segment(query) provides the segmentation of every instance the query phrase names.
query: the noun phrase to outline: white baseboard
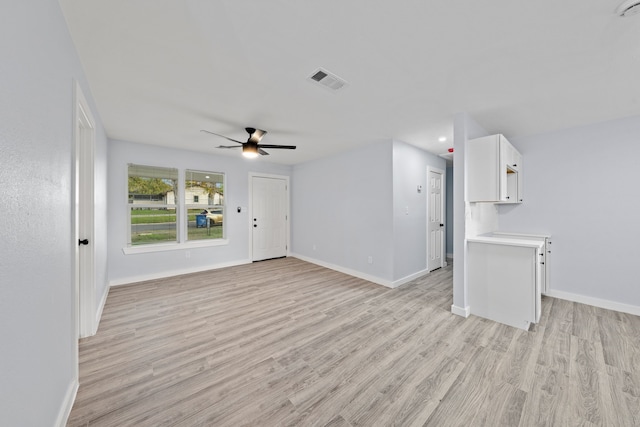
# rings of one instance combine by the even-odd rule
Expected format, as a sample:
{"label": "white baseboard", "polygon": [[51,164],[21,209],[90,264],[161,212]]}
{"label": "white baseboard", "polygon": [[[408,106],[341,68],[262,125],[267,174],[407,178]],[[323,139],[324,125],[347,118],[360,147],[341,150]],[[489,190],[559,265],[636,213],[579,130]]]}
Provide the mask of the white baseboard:
{"label": "white baseboard", "polygon": [[426,269],[412,274],[398,280],[392,281],[351,269],[302,255],[293,253],[290,256],[333,270],[369,281],[389,288],[396,288],[428,273]]}
{"label": "white baseboard", "polygon": [[54,425],[57,427],[65,427],[66,425],[76,397],[79,385],[77,378],[70,383],[59,411],[58,416]]}
{"label": "white baseboard", "polygon": [[589,305],[605,309],[637,315],[640,315],[640,307],[628,304],[607,300],[561,291],[555,290],[551,290],[544,295],[551,297],[570,301]]}
{"label": "white baseboard", "polygon": [[451,305],[451,311],[453,314],[467,318],[470,314],[470,307],[468,306],[463,308],[455,305]]}
{"label": "white baseboard", "polygon": [[376,276],[370,275],[362,272],[337,265],[298,254],[292,253],[291,256],[302,260],[314,264],[333,270],[369,281],[386,287],[391,288],[395,287],[393,282],[389,280],[380,278]]}
{"label": "white baseboard", "polygon": [[97,332],[101,318],[107,298],[109,291],[110,286],[108,284],[105,287],[104,291],[99,304],[94,324],[94,329],[91,335],[95,335]]}
{"label": "white baseboard", "polygon": [[420,271],[397,280],[392,282],[390,287],[395,288],[407,283],[429,273],[428,269],[427,269]]}
{"label": "white baseboard", "polygon": [[241,260],[215,264],[207,266],[196,267],[187,269],[174,270],[144,275],[134,276],[116,279],[109,281],[109,286],[117,286],[135,283],[144,281],[160,279],[205,271],[246,264],[250,264],[252,260],[244,259],[246,260]]}

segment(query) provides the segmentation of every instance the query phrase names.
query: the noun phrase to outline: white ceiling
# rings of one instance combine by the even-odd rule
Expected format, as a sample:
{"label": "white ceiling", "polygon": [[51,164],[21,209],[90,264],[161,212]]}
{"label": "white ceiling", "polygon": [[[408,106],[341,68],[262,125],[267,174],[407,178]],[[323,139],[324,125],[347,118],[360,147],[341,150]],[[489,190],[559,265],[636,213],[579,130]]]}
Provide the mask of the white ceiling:
{"label": "white ceiling", "polygon": [[[262,143],[298,145],[297,151],[267,149],[271,155],[261,160],[285,164],[299,163],[380,140],[397,139],[439,154],[452,145],[452,122],[454,113],[466,111],[490,132],[516,137],[611,119],[640,114],[640,15],[622,18],[614,13],[621,0],[349,0],[302,1],[298,0],[60,0],[106,131],[110,138],[239,157],[240,151],[214,148],[229,141],[199,132],[202,128],[245,141],[244,127],[251,126],[269,131]],[[334,93],[305,80],[320,66],[348,81],[348,86]],[[448,142],[438,143],[439,136],[447,136]]]}

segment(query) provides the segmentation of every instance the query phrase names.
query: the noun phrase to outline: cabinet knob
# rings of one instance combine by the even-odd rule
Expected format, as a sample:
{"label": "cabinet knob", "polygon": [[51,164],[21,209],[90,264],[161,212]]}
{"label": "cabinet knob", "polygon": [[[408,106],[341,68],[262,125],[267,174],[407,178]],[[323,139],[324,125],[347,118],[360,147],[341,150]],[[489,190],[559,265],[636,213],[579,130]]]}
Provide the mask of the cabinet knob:
{"label": "cabinet knob", "polygon": [[546,264],[544,262],[540,262],[541,266],[542,265]]}
{"label": "cabinet knob", "polygon": [[517,167],[517,164],[513,164],[513,167]]}
{"label": "cabinet knob", "polygon": [[506,199],[510,199],[510,196],[506,196]]}

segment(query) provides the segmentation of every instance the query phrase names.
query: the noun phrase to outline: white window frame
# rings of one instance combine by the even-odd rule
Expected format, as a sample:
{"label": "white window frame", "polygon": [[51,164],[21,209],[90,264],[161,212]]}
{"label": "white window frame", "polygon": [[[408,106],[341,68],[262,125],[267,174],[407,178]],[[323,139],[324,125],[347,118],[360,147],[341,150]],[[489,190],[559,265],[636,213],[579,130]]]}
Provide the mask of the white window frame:
{"label": "white window frame", "polygon": [[[183,243],[191,244],[201,242],[207,242],[226,241],[227,224],[226,215],[227,214],[225,202],[226,197],[223,193],[222,199],[223,203],[219,205],[208,204],[205,206],[195,203],[187,204],[185,200],[184,207],[184,216],[185,220],[183,221],[185,230]],[[221,227],[222,227],[222,238],[217,238],[205,239],[189,240],[188,235],[188,221],[189,209],[201,209],[203,208],[210,209],[208,208],[220,209],[222,210],[223,220]],[[224,190],[226,190],[226,175],[224,172],[206,171],[187,169],[183,172],[184,180],[182,186],[185,196],[183,200],[186,199],[187,179],[187,175],[189,172],[213,175],[218,175],[222,176],[222,185]]]}
{"label": "white window frame", "polygon": [[[140,166],[147,166],[151,168],[166,169],[173,169],[177,170],[178,176],[176,188],[181,189],[177,191],[179,195],[175,195],[175,205],[167,205],[176,209],[176,241],[154,243],[135,245],[131,245],[131,205],[128,200],[128,183],[129,171],[127,166],[127,176],[125,189],[127,196],[127,245],[121,249],[125,255],[146,253],[161,252],[194,248],[211,247],[228,245],[229,241],[227,237],[227,211],[225,202],[227,194],[223,195],[223,238],[195,240],[187,240],[188,231],[186,222],[181,218],[188,218],[188,205],[184,198],[179,196],[180,191],[185,191],[186,187],[186,175],[187,171],[197,171],[194,169],[184,169],[167,166],[145,165],[134,163],[130,163]],[[225,172],[221,172],[205,171],[208,173],[223,175],[223,187],[226,193],[227,184],[227,177]],[[166,206],[155,204],[151,205],[141,204],[135,207],[149,207],[154,208]]]}
{"label": "white window frame", "polygon": [[[127,222],[127,245],[126,249],[134,249],[134,253],[136,248],[148,248],[158,246],[164,247],[172,245],[176,245],[181,241],[180,224],[181,213],[177,202],[179,199],[179,194],[174,194],[174,204],[143,203],[139,204],[129,203],[129,166],[138,166],[158,169],[171,170],[175,170],[176,174],[176,189],[180,188],[180,171],[176,168],[162,166],[144,165],[131,163],[127,165]],[[133,245],[131,239],[132,215],[132,211],[134,204],[136,208],[151,209],[158,208],[175,209],[176,219],[176,240],[156,243],[149,243],[138,245]]]}

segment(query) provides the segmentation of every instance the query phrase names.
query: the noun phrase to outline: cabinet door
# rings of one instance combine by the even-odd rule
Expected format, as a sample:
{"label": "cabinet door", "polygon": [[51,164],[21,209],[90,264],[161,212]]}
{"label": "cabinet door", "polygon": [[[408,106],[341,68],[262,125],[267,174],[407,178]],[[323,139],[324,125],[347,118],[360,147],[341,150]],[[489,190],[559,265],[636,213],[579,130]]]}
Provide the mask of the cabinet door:
{"label": "cabinet door", "polygon": [[518,203],[524,202],[523,201],[523,179],[524,175],[523,170],[522,157],[518,152],[518,158],[517,163],[518,167],[517,194],[517,199]]}
{"label": "cabinet door", "polygon": [[466,201],[473,202],[495,202],[500,200],[501,189],[499,184],[501,167],[499,167],[500,163],[499,141],[497,135],[493,135],[468,141],[465,147],[466,165]]}
{"label": "cabinet door", "polygon": [[537,261],[536,248],[476,242],[468,242],[467,259],[468,276],[467,281],[470,310],[472,314],[526,330],[531,322],[536,322],[539,297],[539,292],[536,291]]}
{"label": "cabinet door", "polygon": [[518,203],[522,202],[522,156],[501,134],[500,139],[500,153],[501,157],[500,161],[501,169],[500,174],[501,184],[500,202],[509,203]]}
{"label": "cabinet door", "polygon": [[512,146],[510,161],[509,159],[509,164],[511,168],[517,171],[521,171],[522,161],[522,156],[512,145],[511,148]]}
{"label": "cabinet door", "polygon": [[501,134],[499,137],[499,178],[500,196],[498,201],[506,202],[510,202],[510,194],[512,194],[515,189],[514,184],[516,183],[510,177],[508,164],[512,156],[512,146]]}

